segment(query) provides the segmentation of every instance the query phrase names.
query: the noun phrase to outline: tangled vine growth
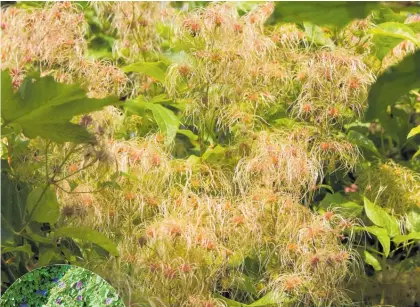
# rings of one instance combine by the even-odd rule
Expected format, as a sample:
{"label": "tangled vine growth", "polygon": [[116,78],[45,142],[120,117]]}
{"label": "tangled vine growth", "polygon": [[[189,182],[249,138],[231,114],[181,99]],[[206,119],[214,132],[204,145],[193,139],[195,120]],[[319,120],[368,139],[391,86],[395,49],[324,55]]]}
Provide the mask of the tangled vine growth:
{"label": "tangled vine growth", "polygon": [[366,306],[390,304],[415,307],[420,301],[419,277],[420,259],[420,141],[420,75],[420,18],[418,6],[384,3],[334,4],[267,3],[61,2],[53,3],[20,3],[2,9],[2,184],[8,191],[2,194],[2,268],[7,279],[1,286],[5,288],[26,271],[50,263],[67,263],[87,267],[105,278],[118,289],[127,306]]}

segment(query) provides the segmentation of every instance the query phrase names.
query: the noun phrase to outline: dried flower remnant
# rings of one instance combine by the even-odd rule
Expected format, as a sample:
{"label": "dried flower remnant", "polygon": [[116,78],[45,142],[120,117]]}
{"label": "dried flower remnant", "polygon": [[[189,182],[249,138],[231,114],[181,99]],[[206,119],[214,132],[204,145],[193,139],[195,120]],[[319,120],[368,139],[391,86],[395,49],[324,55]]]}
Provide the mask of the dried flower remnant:
{"label": "dried flower remnant", "polygon": [[[345,280],[356,272],[357,260],[344,244],[351,246],[351,230],[355,221],[347,221],[335,210],[317,213],[311,212],[329,176],[354,171],[360,156],[359,149],[341,136],[344,125],[361,116],[373,76],[364,62],[366,53],[338,47],[333,50],[308,43],[308,34],[296,25],[264,26],[273,9],[273,3],[253,5],[250,11],[239,14],[236,3],[214,3],[192,10],[185,7],[175,14],[166,3],[93,3],[99,18],[110,24],[110,34],[117,36],[113,54],[123,63],[154,61],[160,57],[163,47],[166,54],[181,52],[182,56],[170,57],[171,63],[163,82],[141,75],[129,74],[130,84],[122,72],[108,61],[90,61],[81,55],[69,71],[44,71],[65,82],[75,81],[82,76],[90,81],[85,84],[93,96],[127,90],[130,95],[141,92],[147,99],[163,94],[173,100],[173,105],[162,105],[177,114],[182,123],[179,129],[188,129],[193,133],[186,149],[178,137],[174,147],[165,146],[165,133],[153,134],[141,125],[150,119],[130,116],[115,108],[83,116],[78,124],[99,131],[98,138],[115,164],[114,172],[101,175],[94,171],[80,171],[84,160],[71,160],[62,172],[77,173],[78,192],[94,191],[98,181],[113,182],[96,194],[67,195],[61,191],[56,192],[63,203],[62,214],[66,222],[95,228],[116,239],[122,257],[88,265],[113,276],[109,278],[124,291],[164,301],[171,296],[170,304],[182,306],[223,306],[222,301],[213,298],[216,291],[228,289],[230,298],[244,302],[244,291],[230,291],[233,282],[247,270],[248,262],[261,262],[252,282],[260,293],[272,292],[276,298],[286,295],[303,305],[346,304]],[[342,186],[347,198],[357,197],[359,193],[376,193],[378,184],[365,174]],[[21,59],[26,65],[12,70],[17,86],[27,64],[39,62],[30,53]],[[76,35],[61,41],[62,48],[75,48],[82,43]],[[370,26],[366,20],[350,26],[366,31]],[[400,170],[393,175],[401,175],[412,183],[417,179]],[[64,22],[67,13],[63,10],[53,18]],[[53,65],[67,67],[74,60],[66,59]],[[7,31],[11,26],[5,22],[1,31]],[[86,214],[75,214],[81,206]],[[241,258],[246,265],[235,265]]]}
{"label": "dried flower remnant", "polygon": [[35,8],[29,10],[12,7],[5,9],[2,13],[2,19],[4,23],[13,26],[2,29],[2,53],[1,70],[9,69],[13,78],[13,83],[16,88],[20,85],[31,66],[40,66],[42,75],[52,74],[59,82],[71,83],[78,81],[87,88],[91,97],[102,97],[113,94],[120,94],[126,89],[127,79],[124,73],[119,68],[108,62],[87,60],[87,43],[85,39],[87,24],[77,5],[57,2],[52,4],[48,4],[41,8]]}
{"label": "dried flower remnant", "polygon": [[236,179],[240,187],[245,190],[252,186],[254,189],[257,182],[266,186],[274,184],[280,188],[290,192],[299,194],[303,191],[299,187],[306,191],[306,186],[311,186],[315,185],[321,172],[319,168],[319,163],[309,155],[307,153],[304,143],[295,143],[291,140],[287,140],[287,137],[280,134],[273,133],[269,134],[264,132],[259,134],[253,143],[250,155],[240,161],[237,166],[236,175]]}
{"label": "dried flower remnant", "polygon": [[286,291],[292,291],[298,287],[302,282],[302,279],[300,277],[296,276],[291,276],[285,280],[285,287]]}
{"label": "dried flower remnant", "polygon": [[[296,102],[292,107],[292,114],[300,119],[309,121],[330,129],[336,125],[340,126],[361,116],[367,96],[368,87],[374,80],[373,74],[368,69],[361,56],[349,55],[342,50],[334,51],[322,51],[307,56],[298,61],[301,68],[297,76],[306,76],[302,84],[302,89]],[[311,105],[311,117],[307,117],[308,110],[306,106]],[[326,86],[325,79],[329,82],[331,86]]]}
{"label": "dried flower remnant", "polygon": [[381,206],[390,208],[395,214],[399,215],[404,214],[405,210],[418,207],[420,203],[420,175],[411,169],[400,165],[392,161],[388,161],[384,163],[378,163],[369,168],[362,171],[356,181],[355,185],[357,189],[363,192],[368,199],[376,199],[375,203]]}
{"label": "dried flower remnant", "polygon": [[114,52],[119,56],[125,59],[129,62],[133,62],[137,60],[144,60],[145,53],[159,50],[161,39],[158,33],[156,25],[160,22],[166,22],[170,23],[173,10],[167,3],[161,2],[93,2],[92,5],[98,14],[99,18],[108,19],[111,24],[111,30],[116,31],[117,39],[113,48]]}
{"label": "dried flower remnant", "polygon": [[[273,103],[271,91],[262,93],[261,89],[267,89],[264,82],[280,78],[279,74],[278,65],[267,65],[271,60],[270,52],[274,52],[275,46],[271,40],[263,34],[260,25],[267,19],[272,8],[271,4],[262,5],[246,15],[239,16],[236,6],[232,3],[213,3],[204,9],[194,11],[181,15],[177,21],[181,26],[175,25],[175,31],[178,40],[185,40],[196,46],[187,58],[187,62],[182,64],[176,63],[169,67],[165,85],[168,92],[172,95],[176,96],[180,95],[177,84],[187,81],[188,91],[182,97],[191,101],[184,112],[194,123],[202,122],[206,114],[212,114],[216,112],[219,119],[217,125],[230,130],[238,122],[249,123],[253,122],[255,117],[252,113],[254,107]],[[240,105],[244,100],[250,102],[246,112],[238,113]],[[251,92],[239,93],[236,89],[250,87],[256,90]],[[209,84],[208,95],[200,93],[203,84]],[[204,47],[200,44],[201,39],[209,42]],[[229,112],[221,112],[227,108]],[[264,67],[263,71],[259,67]]]}

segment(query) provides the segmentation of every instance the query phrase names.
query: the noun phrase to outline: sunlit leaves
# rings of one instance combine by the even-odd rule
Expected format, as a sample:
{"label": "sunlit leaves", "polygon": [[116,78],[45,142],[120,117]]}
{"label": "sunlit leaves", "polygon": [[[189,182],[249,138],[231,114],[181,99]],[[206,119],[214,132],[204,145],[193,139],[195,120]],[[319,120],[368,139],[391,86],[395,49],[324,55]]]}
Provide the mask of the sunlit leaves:
{"label": "sunlit leaves", "polygon": [[378,156],[380,156],[380,154],[375,145],[369,138],[362,134],[353,130],[350,130],[347,136],[350,142],[354,144],[361,148],[369,151],[373,153]]}
{"label": "sunlit leaves", "polygon": [[420,232],[420,208],[414,208],[408,212],[407,215],[407,227],[409,231],[416,232]]}
{"label": "sunlit leaves", "polygon": [[383,209],[377,205],[373,203],[365,197],[364,200],[364,204],[365,212],[368,217],[376,226],[383,227],[386,229],[389,236],[393,237],[400,234],[400,228],[398,222],[395,217],[394,217],[389,214]]}
{"label": "sunlit leaves", "polygon": [[268,307],[273,306],[271,307],[278,306],[279,304],[279,302],[284,300],[284,298],[282,298],[282,295],[277,294],[273,292],[268,292],[268,293],[263,296],[263,297],[249,305],[251,307]]}
{"label": "sunlit leaves", "polygon": [[406,18],[405,14],[401,14],[394,12],[390,7],[386,6],[388,7],[382,7],[378,10],[374,12],[374,22],[377,24],[388,22],[404,22]]}
{"label": "sunlit leaves", "polygon": [[147,103],[146,108],[152,111],[154,119],[158,125],[161,132],[165,134],[166,138],[164,143],[169,144],[175,137],[180,123],[178,117],[170,110],[159,104]]}
{"label": "sunlit leaves", "polygon": [[392,49],[404,40],[408,40],[420,47],[420,40],[416,37],[416,33],[408,26],[402,23],[394,22],[388,22],[377,25],[379,26],[372,29],[373,37],[373,42],[375,45],[376,55],[379,59],[383,59],[388,53]]}
{"label": "sunlit leaves", "polygon": [[153,78],[162,83],[164,82],[166,75],[167,65],[160,61],[158,62],[140,62],[132,64],[129,65],[122,68],[124,72],[133,72],[142,73],[148,76]]}
{"label": "sunlit leaves", "polygon": [[[60,213],[59,206],[55,193],[49,188],[44,189],[40,187],[36,187],[28,196],[27,201],[27,205],[26,209],[30,217],[31,217],[31,221],[35,221],[41,223],[52,223],[56,222],[58,218]],[[33,216],[30,216],[31,212]]]}
{"label": "sunlit leaves", "polygon": [[203,161],[214,162],[220,161],[223,160],[224,157],[227,149],[219,145],[215,146],[217,147],[207,149],[205,153],[202,156]]}
{"label": "sunlit leaves", "polygon": [[321,46],[327,46],[334,50],[335,47],[334,43],[332,40],[325,32],[322,28],[313,24],[308,22],[304,22],[304,26],[305,32],[307,35],[309,39],[309,41]]}
{"label": "sunlit leaves", "polygon": [[235,277],[232,281],[232,285],[233,287],[241,290],[251,294],[253,295],[257,295],[257,291],[253,282],[251,278],[245,274],[242,273]]}
{"label": "sunlit leaves", "polygon": [[377,258],[375,258],[372,254],[365,250],[364,253],[364,258],[365,262],[373,267],[375,271],[381,271],[382,269],[381,265]]}
{"label": "sunlit leaves", "polygon": [[46,247],[42,247],[41,249],[40,247],[39,255],[38,266],[43,266],[47,265],[51,262],[54,257],[59,256],[61,252],[59,248]]}
{"label": "sunlit leaves", "polygon": [[383,249],[383,253],[387,258],[390,252],[390,238],[386,229],[381,227],[375,226],[367,226],[365,227],[357,227],[354,229],[358,230],[362,230],[376,236],[379,242],[380,242]]}
{"label": "sunlit leaves", "polygon": [[420,134],[420,125],[416,127],[411,129],[408,135],[407,134],[407,139],[419,134]]}
{"label": "sunlit leaves", "polygon": [[33,253],[30,245],[28,244],[23,244],[25,245],[17,246],[8,246],[2,247],[1,252],[2,254],[6,253],[17,252],[22,252],[26,253],[29,257],[32,257]]}
{"label": "sunlit leaves", "polygon": [[[204,268],[221,273],[217,278],[224,285],[206,283],[203,293],[209,299],[216,289],[231,299],[217,298],[232,306],[272,306],[283,304],[284,274],[293,273],[302,277],[302,286],[286,295],[295,298],[309,289],[324,288],[305,272],[322,272],[322,265],[334,267],[329,276],[334,279],[329,292],[341,292],[338,286],[351,268],[344,263],[352,253],[352,234],[346,221],[370,225],[359,229],[356,239],[371,234],[374,238],[366,241],[369,252],[365,251],[364,260],[376,270],[381,270],[378,254],[394,258],[390,250],[398,243],[413,243],[417,235],[382,208],[367,200],[363,207],[359,202],[364,192],[375,198],[378,188],[361,179],[368,171],[359,164],[348,141],[364,151],[368,164],[378,159],[400,157],[399,152],[388,156],[387,145],[393,154],[393,140],[383,131],[395,128],[388,120],[396,116],[408,125],[402,133],[410,154],[414,151],[413,140],[406,141],[408,130],[414,126],[407,119],[411,110],[399,112],[394,109],[399,99],[386,102],[390,97],[381,91],[400,91],[387,81],[372,99],[378,99],[377,111],[368,122],[351,128],[343,135],[342,125],[364,111],[365,90],[373,78],[369,40],[373,32],[377,48],[385,40],[382,58],[387,52],[387,39],[407,40],[414,28],[402,29],[385,21],[365,37],[372,19],[354,23],[342,33],[338,29],[357,17],[365,18],[376,4],[333,3],[277,3],[281,20],[297,22],[296,33],[285,33],[277,43],[277,52],[250,52],[238,32],[229,38],[229,43],[221,44],[218,40],[233,23],[223,22],[210,30],[206,13],[197,15],[202,32],[184,34],[181,42],[192,57],[182,56],[173,47],[172,37],[183,31],[182,24],[161,26],[164,54],[144,52],[146,61],[165,58],[191,66],[190,72],[183,77],[182,86],[189,86],[189,92],[179,90],[175,96],[159,83],[168,82],[166,62],[138,62],[123,68],[131,79],[124,94],[130,97],[140,91],[145,95],[122,104],[125,114],[117,113],[124,124],[114,125],[114,116],[95,117],[95,124],[104,126],[106,130],[98,145],[104,144],[116,162],[116,169],[106,175],[105,182],[98,178],[99,172],[87,170],[68,180],[64,167],[57,176],[65,188],[73,193],[68,196],[59,191],[64,206],[73,207],[72,195],[80,190],[100,190],[94,200],[98,220],[96,227],[105,234],[86,228],[77,228],[78,222],[69,228],[55,229],[66,222],[79,221],[79,210],[68,213],[63,209],[63,218],[57,223],[58,206],[49,189],[35,188],[29,197],[26,215],[35,208],[32,221],[49,223],[49,230],[40,232],[38,223],[29,223],[28,229],[35,225],[40,237],[24,231],[25,238],[36,252],[39,265],[63,259],[79,262],[101,256],[118,255],[117,247],[107,238],[110,233],[120,240],[120,246],[128,276],[138,283],[142,276],[156,275],[156,281],[166,281],[160,275],[170,269],[171,289],[158,289],[164,302],[168,293],[175,293],[180,282],[189,274],[198,281],[208,275]],[[61,137],[52,133],[67,133],[61,124],[71,124],[71,116],[62,122],[48,121],[61,115],[42,110],[49,120],[39,128],[36,122],[30,133],[21,123],[25,120],[6,121],[8,133],[21,126],[24,132],[56,140]],[[290,199],[294,209],[300,209],[298,202],[306,204],[305,224],[296,219],[293,229],[283,229],[294,213],[285,213],[285,223],[280,220],[279,203]],[[202,228],[184,231],[186,224],[203,226],[217,245],[214,250],[206,249],[190,233],[200,235]],[[301,240],[314,221],[331,229],[332,238],[322,235],[320,240]],[[163,269],[140,272],[139,278],[131,276],[140,260],[139,249],[152,251],[146,261]],[[165,240],[166,227],[158,227],[169,214],[183,230]],[[289,241],[293,241],[297,252],[286,269],[282,263]],[[28,99],[26,92],[32,81],[26,81],[18,93],[5,91],[5,97]],[[258,27],[251,26],[253,15],[236,26],[248,36]],[[305,114],[296,117],[290,106],[307,98],[308,105],[302,105]],[[192,264],[190,273],[173,274],[171,270],[178,270],[178,260]],[[223,210],[212,203],[206,206],[203,199],[218,199],[223,196]],[[136,88],[138,78],[154,81],[152,87]],[[152,222],[162,234],[149,240],[149,228]],[[236,161],[240,159],[249,163],[240,176]],[[55,152],[46,169],[53,170],[59,159]],[[222,219],[205,212],[208,207],[224,213]],[[153,253],[155,242],[165,244],[160,256]],[[245,237],[221,238],[218,232],[228,234],[243,233]],[[258,139],[264,132],[269,137],[279,134],[279,141]],[[306,64],[325,60],[325,65],[318,70]],[[254,210],[260,203],[273,208],[266,217],[266,210]],[[296,48],[288,48],[288,34],[296,38]],[[141,204],[146,211],[119,210]],[[317,270],[310,262],[317,254],[321,257]],[[77,152],[69,163],[79,162],[84,157]],[[259,262],[249,260],[249,249],[253,249]],[[55,108],[62,103],[47,100],[48,108]],[[302,92],[307,86],[315,89],[308,97]],[[187,40],[204,42],[191,49]],[[74,92],[62,90],[56,96],[71,96]],[[321,215],[328,210],[324,216],[313,215],[308,211],[316,208]],[[141,244],[126,248],[141,236]],[[189,304],[175,297],[172,304]],[[93,221],[87,217],[81,219],[86,226]],[[255,236],[247,236],[248,229],[254,229]],[[46,160],[42,151],[39,165]],[[188,248],[183,245],[184,236],[189,243]],[[387,205],[380,193],[381,206]],[[50,135],[38,132],[48,128]],[[319,114],[329,115],[323,122]],[[333,53],[334,43],[341,47]],[[257,244],[243,244],[248,239]],[[348,249],[349,254],[335,254]],[[213,77],[223,78],[214,84]],[[122,178],[110,177],[113,172]],[[168,168],[152,167],[159,164]],[[46,184],[55,183],[47,178]],[[270,36],[271,29],[263,33]],[[265,215],[253,217],[257,212]],[[267,293],[269,288],[277,293]],[[77,203],[86,201],[76,198]]]}
{"label": "sunlit leaves", "polygon": [[370,2],[347,2],[330,1],[326,2],[278,2],[273,15],[272,18],[282,22],[290,22],[294,23],[309,22],[319,25],[331,25],[339,28],[344,26],[354,19],[359,19],[367,17],[372,10],[380,7],[380,3]]}
{"label": "sunlit leaves", "polygon": [[229,307],[270,307],[279,306],[279,303],[284,302],[286,303],[286,298],[279,294],[272,292],[268,292],[268,293],[258,300],[250,304],[246,304],[229,299],[219,295],[215,295],[215,297],[221,300]]}
{"label": "sunlit leaves", "polygon": [[173,111],[169,109],[158,103],[146,102],[143,97],[138,97],[136,100],[130,101],[125,104],[125,109],[130,112],[141,116],[145,115],[147,110],[152,112],[153,117],[160,130],[165,136],[165,144],[171,143],[174,139],[177,133],[180,122],[178,118]]}
{"label": "sunlit leaves", "polygon": [[412,240],[420,240],[420,232],[413,232],[406,235],[401,235],[395,236],[393,239],[393,243],[394,241],[396,245],[398,245],[405,242]]}
{"label": "sunlit leaves", "polygon": [[60,143],[67,142],[72,142],[79,143],[93,141],[92,136],[82,127],[69,121],[75,116],[91,112],[102,108],[103,107],[117,102],[117,98],[113,97],[102,99],[95,99],[87,98],[86,92],[77,85],[72,85],[57,83],[52,77],[34,78],[27,78],[22,84],[17,92],[14,92],[11,78],[8,72],[2,72],[2,91],[1,95],[2,105],[2,119],[5,126],[12,127],[17,130],[21,129],[26,136],[30,138],[34,138],[38,136]]}
{"label": "sunlit leaves", "polygon": [[347,199],[343,196],[341,194],[337,193],[332,194],[328,193],[320,203],[320,208],[325,210],[329,210],[333,209],[340,214],[346,217],[355,217],[360,216],[364,208],[358,204]]}
{"label": "sunlit leaves", "polygon": [[413,155],[412,159],[414,159],[418,157],[419,155],[420,157],[420,149]]}
{"label": "sunlit leaves", "polygon": [[54,236],[58,238],[59,237],[66,237],[81,240],[99,245],[101,247],[110,253],[111,255],[116,256],[119,254],[117,248],[113,242],[101,233],[86,227],[71,227],[67,228],[59,228],[54,231]]}

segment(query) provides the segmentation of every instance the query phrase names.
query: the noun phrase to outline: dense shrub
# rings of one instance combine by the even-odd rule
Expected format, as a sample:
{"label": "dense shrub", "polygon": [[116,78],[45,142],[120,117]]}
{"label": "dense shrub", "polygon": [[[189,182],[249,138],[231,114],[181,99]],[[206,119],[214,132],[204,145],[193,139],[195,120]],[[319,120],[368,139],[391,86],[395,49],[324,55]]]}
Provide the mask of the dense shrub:
{"label": "dense shrub", "polygon": [[49,263],[79,264],[101,274],[122,292],[127,303],[149,306],[333,306],[388,304],[414,306],[420,295],[415,273],[419,265],[419,109],[419,15],[411,15],[418,7],[379,3],[256,3],[189,3],[184,6],[163,2],[95,2],[91,4],[62,2],[43,4],[20,4],[4,9],[2,29],[2,93],[3,145],[2,183],[11,188],[2,197],[5,206],[4,259],[7,277],[6,287],[26,270]]}

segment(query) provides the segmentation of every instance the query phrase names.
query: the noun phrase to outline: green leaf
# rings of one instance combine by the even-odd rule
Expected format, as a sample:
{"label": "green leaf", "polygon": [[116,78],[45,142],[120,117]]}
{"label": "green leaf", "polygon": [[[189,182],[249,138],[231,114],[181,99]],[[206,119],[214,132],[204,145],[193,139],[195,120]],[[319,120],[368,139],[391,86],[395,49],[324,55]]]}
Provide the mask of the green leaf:
{"label": "green leaf", "polygon": [[187,137],[191,142],[192,143],[198,141],[198,135],[194,134],[193,132],[189,130],[180,129],[176,132],[183,135]]}
{"label": "green leaf", "polygon": [[60,228],[55,230],[54,235],[56,237],[67,237],[87,241],[98,245],[109,252],[112,256],[118,256],[119,254],[117,248],[113,242],[100,232],[91,229],[86,227],[71,227],[69,228]]}
{"label": "green leaf", "polygon": [[143,96],[138,96],[136,99],[128,101],[124,104],[124,109],[134,114],[141,116],[145,116],[146,112],[146,103],[147,103]]}
{"label": "green leaf", "polygon": [[202,155],[202,159],[205,161],[218,161],[222,159],[224,157],[226,150],[227,149],[219,145],[215,146],[217,147],[212,148],[208,148],[204,154]]}
{"label": "green leaf", "polygon": [[321,188],[323,188],[327,190],[333,194],[334,192],[334,190],[332,186],[325,184],[320,184],[316,187]]}
{"label": "green leaf", "polygon": [[236,276],[233,280],[233,285],[239,289],[247,293],[249,293],[253,295],[257,295],[257,291],[250,277],[243,273],[239,275],[241,276]]}
{"label": "green leaf", "polygon": [[364,258],[365,262],[373,267],[375,271],[381,271],[382,269],[380,262],[378,261],[376,257],[375,257],[367,251],[365,249],[364,254]]}
{"label": "green leaf", "polygon": [[26,235],[31,239],[36,242],[39,243],[49,244],[53,244],[52,239],[49,237],[45,237],[32,232],[31,231],[28,227],[26,230],[27,231]]}
{"label": "green leaf", "polygon": [[360,133],[353,130],[352,130],[348,132],[347,137],[351,143],[352,143],[357,146],[370,151],[376,155],[381,156],[374,143],[367,137]]}
{"label": "green leaf", "polygon": [[419,125],[416,127],[411,129],[407,137],[407,139],[412,137],[418,134],[420,134],[420,125]]}
{"label": "green leaf", "polygon": [[270,307],[279,306],[279,305],[283,300],[284,302],[284,297],[282,300],[282,296],[273,292],[268,292],[268,293],[258,300],[248,306],[253,307]]}
{"label": "green leaf", "polygon": [[15,180],[10,173],[10,169],[6,160],[1,160],[1,214],[2,218],[1,227],[1,239],[3,243],[14,238],[13,232],[19,232],[23,223],[23,216],[25,212],[26,200],[29,193],[29,188],[27,184]]}
{"label": "green leaf", "polygon": [[194,155],[190,155],[186,161],[192,166],[200,165],[201,163],[201,161],[200,157]]}
{"label": "green leaf", "polygon": [[339,28],[344,26],[354,19],[361,19],[367,17],[373,9],[380,7],[380,3],[368,2],[358,2],[344,1],[340,2],[336,1],[318,2],[288,2],[277,2],[275,10],[271,18],[273,21],[290,22],[294,23],[309,22],[320,26],[327,25],[335,26]]}
{"label": "green leaf", "polygon": [[228,262],[228,266],[231,268],[236,268],[242,265],[244,261],[245,257],[243,253],[244,252],[235,252],[234,254],[230,256]]}
{"label": "green leaf", "polygon": [[329,210],[333,208],[340,214],[346,217],[355,217],[360,216],[364,208],[358,204],[347,199],[339,193],[330,194],[328,193],[320,203],[320,208],[325,210]]}
{"label": "green leaf", "polygon": [[26,209],[28,213],[32,212],[36,205],[36,208],[30,220],[41,223],[50,223],[52,224],[56,222],[60,214],[59,205],[57,201],[56,195],[49,187],[42,196],[44,189],[39,186],[29,193],[27,200],[27,204]]}
{"label": "green leaf", "polygon": [[282,295],[276,294],[273,292],[268,292],[268,293],[258,300],[254,302],[251,304],[246,304],[229,299],[222,296],[218,294],[215,294],[214,297],[221,300],[225,303],[227,307],[269,307],[280,306],[278,305],[285,301],[284,297]]}
{"label": "green leaf", "polygon": [[336,48],[335,47],[334,43],[330,37],[328,37],[322,28],[313,24],[308,22],[304,22],[305,33],[306,33],[311,42],[321,46],[327,46],[331,48],[332,49]]}
{"label": "green leaf", "polygon": [[152,103],[166,104],[170,104],[174,101],[173,100],[166,97],[168,95],[164,94],[160,94],[153,97],[149,102]]}
{"label": "green leaf", "polygon": [[260,271],[261,267],[260,258],[259,260],[258,256],[248,256],[245,258],[244,265],[244,271],[247,275],[252,276],[259,276]]}
{"label": "green leaf", "polygon": [[400,234],[400,229],[399,224],[396,218],[390,215],[383,209],[375,204],[371,202],[364,196],[364,206],[366,214],[371,221],[377,226],[384,227],[387,231],[388,234],[391,238],[395,236]]}
{"label": "green leaf", "polygon": [[218,294],[215,294],[214,297],[218,299],[223,301],[226,305],[228,307],[247,307],[250,305],[242,303],[229,299]]}
{"label": "green leaf", "polygon": [[416,152],[412,157],[412,159],[414,159],[420,155],[420,149],[416,151]]}
{"label": "green leaf", "polygon": [[70,85],[58,83],[51,77],[35,78],[26,78],[16,93],[14,92],[11,77],[7,71],[3,71],[1,84],[2,90],[1,94],[2,106],[2,118],[5,126],[13,127],[20,126],[27,137],[32,138],[39,136],[59,143],[68,142],[82,143],[92,141],[92,137],[82,126],[71,123],[70,121],[74,116],[91,112],[118,101],[117,97],[112,97],[104,99],[95,99],[87,98],[85,91],[81,89],[78,85]]}
{"label": "green leaf", "polygon": [[77,188],[78,184],[75,180],[67,180],[68,183],[70,188],[70,191],[73,191]]}
{"label": "green leaf", "polygon": [[171,143],[174,139],[178,130],[180,123],[178,117],[174,113],[174,112],[170,110],[159,104],[146,103],[146,108],[152,111],[154,119],[158,125],[161,132],[165,134],[165,144]]}
{"label": "green leaf", "polygon": [[9,127],[9,128],[7,127],[5,127],[1,129],[1,136],[2,138],[14,133],[15,131],[15,129]]}
{"label": "green leaf", "polygon": [[143,73],[150,77],[151,77],[162,83],[164,82],[166,75],[167,65],[164,63],[160,61],[156,62],[138,62],[124,67],[121,69],[125,72],[132,72]]}
{"label": "green leaf", "polygon": [[378,24],[386,22],[392,22],[390,21],[397,22],[404,22],[407,18],[406,14],[395,13],[390,7],[382,7],[384,8],[380,8],[377,12],[375,12],[374,20],[373,18],[375,24]]}
{"label": "green leaf", "polygon": [[42,247],[41,249],[40,247],[39,255],[38,266],[43,266],[48,265],[55,256],[59,255],[60,251],[60,249],[58,248],[46,247]]}
{"label": "green leaf", "polygon": [[12,246],[2,247],[1,252],[1,254],[7,253],[18,252],[25,252],[30,257],[32,257],[34,253],[33,253],[30,245],[29,244],[25,244],[21,246]]}
{"label": "green leaf", "polygon": [[407,221],[406,225],[408,230],[412,232],[420,232],[420,208],[414,208],[407,213]]}
{"label": "green leaf", "polygon": [[381,244],[384,251],[385,258],[386,257],[388,257],[391,247],[391,240],[389,236],[388,235],[388,231],[384,228],[383,228],[376,226],[366,226],[364,227],[355,227],[356,230],[363,230],[368,232],[376,236]]}
{"label": "green leaf", "polygon": [[399,235],[395,236],[392,240],[396,245],[398,245],[402,243],[404,243],[411,240],[420,240],[420,232],[411,232],[410,234],[406,235]]}
{"label": "green leaf", "polygon": [[382,125],[385,125],[385,129],[388,131],[392,131],[396,127],[391,125],[386,126],[386,124],[391,119],[391,115],[387,113],[388,107],[396,104],[399,98],[413,89],[420,87],[420,50],[413,54],[404,58],[401,62],[382,74],[371,88],[369,92],[368,101],[368,108],[365,114],[366,121],[371,121],[378,118]]}
{"label": "green leaf", "polygon": [[375,226],[369,226],[365,227],[355,227],[355,230],[361,230],[369,232],[371,234],[375,235],[381,244],[383,248],[383,252],[386,258],[387,257],[388,257],[390,250],[390,237],[389,237],[386,229],[384,228],[379,227]]}
{"label": "green leaf", "polygon": [[141,116],[145,116],[147,110],[152,111],[153,117],[162,133],[165,134],[165,144],[171,143],[174,139],[178,130],[180,123],[178,118],[173,111],[169,109],[158,103],[147,102],[142,95],[136,98],[136,99],[129,102],[124,105],[125,109],[130,112]]}
{"label": "green leaf", "polygon": [[412,29],[406,25],[402,23],[394,22],[386,22],[379,25],[370,31],[374,34],[372,39],[375,45],[376,53],[377,57],[382,60],[388,53],[392,49],[404,40],[408,40],[413,42],[418,46],[420,46],[420,40],[416,38],[416,33]]}
{"label": "green leaf", "polygon": [[288,118],[281,118],[274,120],[273,123],[276,127],[281,127],[292,128],[296,125],[296,121],[292,119]]}

